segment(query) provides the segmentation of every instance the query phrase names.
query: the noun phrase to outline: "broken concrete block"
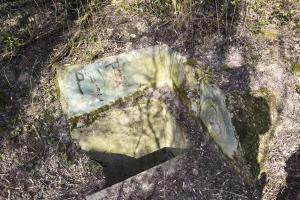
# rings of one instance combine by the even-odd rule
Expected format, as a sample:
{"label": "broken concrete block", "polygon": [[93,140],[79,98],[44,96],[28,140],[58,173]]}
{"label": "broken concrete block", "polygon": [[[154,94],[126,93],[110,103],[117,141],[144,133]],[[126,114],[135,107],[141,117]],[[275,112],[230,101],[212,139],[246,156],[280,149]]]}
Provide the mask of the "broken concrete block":
{"label": "broken concrete block", "polygon": [[[82,115],[92,113],[106,107],[106,111],[88,124],[81,127],[76,126],[72,131],[72,137],[77,140],[82,149],[95,151],[126,155],[134,158],[138,158],[163,148],[174,148],[183,149],[189,146],[173,115],[168,112],[165,102],[155,99],[148,99],[144,102],[140,101],[134,102],[129,106],[114,108],[119,101],[125,102],[130,97],[139,96],[143,97],[149,89],[156,91],[163,88],[177,96],[183,106],[198,123],[206,126],[207,133],[212,137],[226,155],[231,158],[237,151],[238,143],[229,113],[226,108],[223,95],[218,88],[200,82],[199,76],[201,69],[196,60],[192,62],[186,58],[170,50],[166,45],[151,47],[101,59],[91,64],[67,66],[58,70],[58,81],[63,109],[69,118],[80,118]],[[177,109],[177,114],[183,111]]]}

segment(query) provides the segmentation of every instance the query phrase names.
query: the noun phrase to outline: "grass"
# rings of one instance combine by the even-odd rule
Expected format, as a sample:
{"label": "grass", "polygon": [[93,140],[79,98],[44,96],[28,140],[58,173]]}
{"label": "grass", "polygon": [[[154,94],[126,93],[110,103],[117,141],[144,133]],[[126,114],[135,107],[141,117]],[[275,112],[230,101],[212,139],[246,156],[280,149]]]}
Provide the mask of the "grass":
{"label": "grass", "polygon": [[274,40],[278,39],[279,35],[280,34],[276,31],[268,30],[264,31],[262,31],[262,33],[263,37],[264,37],[269,40]]}
{"label": "grass", "polygon": [[164,16],[168,15],[170,13],[177,13],[182,12],[187,9],[188,6],[192,6],[190,5],[195,2],[195,0],[189,1],[191,0],[158,0],[152,1],[134,0],[129,2],[125,0],[121,0],[119,1],[113,1],[116,3],[126,10],[130,12],[131,11],[142,13],[148,13],[153,15]]}
{"label": "grass", "polygon": [[[1,60],[1,67],[6,67],[5,71],[13,70],[17,71],[16,77],[25,70],[33,74],[31,78],[38,86],[33,85],[32,89],[23,89],[16,81],[12,81],[13,87],[7,85],[4,81],[0,83],[0,112],[12,110],[12,115],[17,115],[16,119],[9,118],[7,124],[14,128],[3,141],[3,147],[0,154],[0,166],[4,172],[12,175],[3,177],[0,184],[7,185],[3,191],[3,196],[11,195],[11,199],[26,198],[31,198],[29,193],[38,198],[38,192],[27,191],[25,188],[35,187],[39,189],[43,188],[45,197],[64,198],[59,196],[77,192],[84,193],[95,184],[96,180],[102,179],[94,174],[101,173],[102,168],[96,163],[86,160],[73,145],[68,136],[68,129],[62,113],[54,114],[60,110],[57,99],[51,100],[50,93],[56,93],[48,88],[53,78],[47,65],[51,65],[55,63],[82,63],[91,62],[96,58],[108,54],[116,54],[122,51],[127,51],[122,42],[129,44],[127,40],[113,41],[119,32],[131,25],[129,21],[119,20],[131,18],[135,24],[134,17],[147,21],[146,27],[154,32],[146,32],[143,36],[155,38],[154,42],[171,42],[165,39],[169,32],[163,32],[170,29],[183,38],[176,37],[175,41],[183,42],[176,47],[189,50],[191,46],[189,41],[195,42],[196,54],[199,49],[202,57],[202,38],[220,32],[218,36],[233,35],[235,31],[229,31],[230,27],[235,28],[237,24],[242,23],[243,14],[238,18],[243,11],[243,1],[228,0],[230,9],[226,8],[222,1],[194,0],[133,0],[129,1],[117,0],[112,3],[108,1],[86,0],[58,1],[54,0],[48,7],[56,16],[50,16],[50,21],[60,25],[55,27],[49,24],[50,28],[36,20],[45,15],[35,18],[33,13],[45,9],[38,0],[39,7],[35,10],[30,10],[30,16],[23,16],[26,23],[2,31],[1,36],[0,49],[1,59],[3,55],[9,55],[8,62]],[[242,31],[252,30],[255,39],[258,34],[265,34],[266,38],[281,40],[276,32],[266,32],[265,28],[274,23],[278,29],[284,25],[291,30],[299,32],[300,24],[296,17],[297,10],[291,0],[285,1],[255,0],[248,4],[245,24],[248,29]],[[200,65],[191,60],[189,64],[200,70],[196,72],[199,81],[210,82],[215,74],[212,66]],[[55,38],[59,40],[62,36],[69,39],[48,49],[58,49],[45,53],[39,52],[43,42],[50,46],[53,41],[47,38]],[[249,54],[250,65],[256,66],[264,56],[255,48],[255,53]],[[261,96],[268,99],[271,95],[264,89],[260,89]],[[265,186],[276,195],[276,183]],[[72,177],[72,180],[65,180],[66,185],[60,185],[60,177]],[[295,63],[290,66],[291,71],[296,72],[299,64]],[[300,86],[293,83],[293,91],[300,93]],[[28,187],[28,178],[33,178],[34,185]],[[136,42],[132,45],[141,42],[140,35],[136,34]],[[30,1],[25,0],[12,2],[16,5]],[[31,161],[32,156],[40,157],[36,163]],[[47,79],[39,78],[42,71],[44,76],[52,78]],[[17,171],[21,176],[16,180],[14,175]],[[106,4],[111,9],[107,11],[102,9]],[[274,179],[269,169],[265,169],[270,177]],[[267,138],[262,138],[267,144],[271,140]],[[281,157],[276,162],[286,162]],[[0,126],[0,132],[8,131]],[[229,45],[236,45],[233,41],[229,41]],[[109,34],[105,31],[109,29],[113,30]],[[183,35],[189,31],[195,33]],[[57,29],[64,30],[57,34]],[[18,157],[25,158],[18,162]],[[233,37],[234,41],[242,39]],[[40,84],[48,90],[41,89]],[[237,15],[233,15],[235,7]],[[210,36],[204,40],[212,40]],[[267,156],[262,159],[271,160]],[[78,186],[74,185],[75,178]],[[30,53],[23,52],[30,49]],[[3,117],[10,117],[5,113]],[[35,4],[32,0],[32,9]],[[175,21],[180,23],[175,26]],[[284,177],[279,181],[284,182]],[[30,174],[26,170],[31,169]],[[16,190],[10,188],[21,188]],[[18,56],[10,56],[14,54]]]}
{"label": "grass", "polygon": [[[16,27],[11,27],[10,29],[12,30],[6,30],[0,31],[0,41],[3,45],[0,45],[0,54],[10,54],[15,52],[24,46],[28,44],[36,37],[37,25],[33,17],[29,17],[20,25],[18,26],[22,26],[20,28]],[[17,30],[13,30],[17,28],[19,29]]]}
{"label": "grass", "polygon": [[20,37],[15,34],[8,32],[4,33],[2,33],[3,40],[2,38],[3,47],[2,52],[7,53],[9,53],[15,51],[25,43]]}
{"label": "grass", "polygon": [[290,68],[291,72],[298,76],[300,76],[300,63],[292,63],[290,66]]}

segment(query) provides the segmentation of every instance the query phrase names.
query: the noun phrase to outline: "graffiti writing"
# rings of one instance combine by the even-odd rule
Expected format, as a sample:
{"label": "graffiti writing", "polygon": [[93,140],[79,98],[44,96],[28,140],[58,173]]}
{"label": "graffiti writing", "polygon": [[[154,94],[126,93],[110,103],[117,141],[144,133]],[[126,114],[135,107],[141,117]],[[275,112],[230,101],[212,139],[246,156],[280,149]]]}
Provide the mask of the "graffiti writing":
{"label": "graffiti writing", "polygon": [[94,88],[93,90],[94,95],[95,95],[100,98],[103,94],[103,86],[104,88],[107,83],[112,87],[119,87],[123,85],[125,81],[124,70],[124,66],[126,63],[118,61],[120,60],[118,59],[114,60],[116,61],[110,62],[106,62],[102,63],[98,66],[93,66],[92,70],[80,70],[75,72],[75,75],[77,84],[79,91],[82,95],[86,95],[84,94],[87,93],[86,88],[89,88],[89,95],[91,90],[90,88]]}

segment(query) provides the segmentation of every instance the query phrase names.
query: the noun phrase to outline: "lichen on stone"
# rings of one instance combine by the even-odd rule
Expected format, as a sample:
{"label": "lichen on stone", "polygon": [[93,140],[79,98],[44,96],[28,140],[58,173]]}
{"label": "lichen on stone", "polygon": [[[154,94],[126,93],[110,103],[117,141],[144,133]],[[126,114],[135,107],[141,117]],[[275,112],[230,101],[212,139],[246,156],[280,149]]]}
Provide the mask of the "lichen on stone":
{"label": "lichen on stone", "polygon": [[225,100],[224,96],[218,88],[204,84],[201,84],[200,95],[200,107],[201,105],[200,117],[202,121],[206,127],[208,132],[214,140],[220,147],[225,154],[231,158],[233,158],[234,154],[237,153],[238,147],[238,141],[235,134],[235,130],[232,124],[230,115],[226,107]]}

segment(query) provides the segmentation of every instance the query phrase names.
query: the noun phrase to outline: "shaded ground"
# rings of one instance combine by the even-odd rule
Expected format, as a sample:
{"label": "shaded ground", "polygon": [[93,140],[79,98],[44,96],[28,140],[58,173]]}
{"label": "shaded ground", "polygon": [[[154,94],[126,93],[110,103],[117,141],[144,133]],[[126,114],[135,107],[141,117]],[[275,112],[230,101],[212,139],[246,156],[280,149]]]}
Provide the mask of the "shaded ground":
{"label": "shaded ground", "polygon": [[[0,175],[0,183],[1,197],[10,199],[29,199],[33,198],[52,199],[71,198],[75,196],[78,198],[88,192],[97,190],[103,183],[101,168],[96,165],[70,141],[66,119],[62,114],[55,87],[54,72],[48,65],[55,54],[55,48],[68,42],[67,38],[69,29],[68,24],[72,24],[76,18],[72,13],[65,13],[66,9],[63,4],[59,3],[54,4],[48,1],[1,2],[1,24],[9,30],[4,29],[1,39],[2,50],[1,59],[1,92],[0,125],[1,134],[0,139],[1,146],[0,159],[1,170]],[[27,22],[31,19],[33,26],[31,36],[21,30],[30,28]]]}
{"label": "shaded ground", "polygon": [[[248,199],[254,199],[252,193],[248,192],[247,188],[231,169],[230,165],[224,164],[224,160],[219,157],[218,153],[206,146],[197,150],[188,151],[188,152],[173,159],[163,164],[150,169],[120,183],[114,185],[88,197],[87,200],[94,200],[107,199],[118,200],[130,199],[134,200],[143,199],[189,199],[193,200],[204,199],[223,199],[232,200],[239,199],[243,200]],[[208,151],[203,149],[211,149]],[[218,164],[218,168],[214,167]]]}
{"label": "shaded ground", "polygon": [[[27,0],[23,1],[1,1],[0,10],[0,21],[3,28],[0,33],[0,77],[0,197],[11,199],[79,199],[100,189],[105,184],[101,166],[91,160],[71,141],[67,121],[60,108],[55,83],[55,71],[52,64],[86,63],[101,57],[115,54],[133,49],[164,43],[185,55],[195,58],[203,63],[199,68],[209,67],[213,72],[212,79],[228,96],[244,94],[251,95],[250,104],[255,104],[260,101],[270,113],[266,120],[250,138],[255,138],[252,142],[255,153],[250,155],[248,160],[250,167],[255,171],[254,176],[261,174],[256,194],[259,199],[293,199],[299,190],[299,178],[300,118],[300,97],[295,87],[300,81],[290,70],[290,64],[299,62],[300,52],[300,26],[299,1],[294,0],[284,1],[241,1],[238,6],[220,1],[193,1],[192,6],[185,6],[184,11],[178,11],[175,15],[171,4],[166,1],[151,3],[111,5],[110,1],[60,1]],[[248,123],[248,128],[252,129],[256,119],[246,117],[239,124]],[[255,160],[256,155],[260,156],[260,163]],[[263,115],[268,111],[260,110]],[[240,138],[246,132],[240,132]],[[250,105],[250,110],[256,108]]]}
{"label": "shaded ground", "polygon": [[285,168],[287,175],[286,182],[286,186],[283,187],[277,197],[278,200],[283,199],[299,199],[300,197],[300,154],[300,150],[299,150],[293,154],[292,155],[288,160]]}

